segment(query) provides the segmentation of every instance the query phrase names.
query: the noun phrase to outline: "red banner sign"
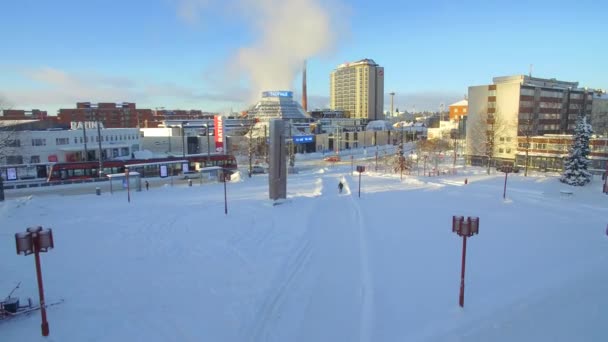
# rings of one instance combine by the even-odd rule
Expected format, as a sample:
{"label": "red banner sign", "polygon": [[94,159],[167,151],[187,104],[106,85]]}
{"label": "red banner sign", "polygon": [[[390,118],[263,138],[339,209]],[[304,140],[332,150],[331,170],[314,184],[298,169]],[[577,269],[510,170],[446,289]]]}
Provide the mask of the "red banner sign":
{"label": "red banner sign", "polygon": [[214,123],[215,141],[216,151],[222,151],[224,146],[223,147],[224,136],[223,132],[224,128],[223,123],[223,117],[218,115],[214,116]]}

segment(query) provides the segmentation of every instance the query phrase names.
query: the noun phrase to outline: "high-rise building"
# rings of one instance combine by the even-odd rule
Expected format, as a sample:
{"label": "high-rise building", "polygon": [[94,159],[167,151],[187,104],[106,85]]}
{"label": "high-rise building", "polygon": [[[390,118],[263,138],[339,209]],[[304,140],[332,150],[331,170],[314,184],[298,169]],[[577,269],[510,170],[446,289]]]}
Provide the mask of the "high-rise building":
{"label": "high-rise building", "polygon": [[383,112],[384,100],[384,69],[371,59],[364,59],[356,62],[346,63],[341,65],[330,74],[330,106],[332,110],[343,110],[349,113],[351,118],[361,118],[371,120],[380,120],[384,118]]}
{"label": "high-rise building", "polygon": [[[472,86],[468,88],[467,154],[473,164],[484,165],[489,158],[496,161],[513,161],[532,152],[547,153],[544,144],[529,146],[531,137],[554,135],[571,135],[574,130],[576,118],[581,114],[590,117],[593,99],[593,91],[578,86],[578,82],[570,82],[532,77],[525,75],[495,77],[491,85]],[[552,158],[556,160],[542,160],[543,163],[555,163],[555,169],[561,167],[559,158]]]}

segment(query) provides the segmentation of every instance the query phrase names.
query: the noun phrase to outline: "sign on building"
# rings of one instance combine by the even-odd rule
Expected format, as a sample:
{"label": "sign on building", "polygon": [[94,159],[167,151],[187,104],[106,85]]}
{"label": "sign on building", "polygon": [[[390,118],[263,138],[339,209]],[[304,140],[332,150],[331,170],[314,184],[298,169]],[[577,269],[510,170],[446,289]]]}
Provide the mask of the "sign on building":
{"label": "sign on building", "polygon": [[306,136],[294,136],[293,138],[293,142],[296,144],[303,144],[310,143],[314,141],[314,137],[313,135],[310,135]]}
{"label": "sign on building", "polygon": [[100,129],[104,129],[104,126],[102,122],[95,121],[91,121],[79,122],[81,121],[76,122],[72,121],[74,122],[71,122],[71,130],[75,130],[90,129],[97,129],[97,125],[99,124]]}

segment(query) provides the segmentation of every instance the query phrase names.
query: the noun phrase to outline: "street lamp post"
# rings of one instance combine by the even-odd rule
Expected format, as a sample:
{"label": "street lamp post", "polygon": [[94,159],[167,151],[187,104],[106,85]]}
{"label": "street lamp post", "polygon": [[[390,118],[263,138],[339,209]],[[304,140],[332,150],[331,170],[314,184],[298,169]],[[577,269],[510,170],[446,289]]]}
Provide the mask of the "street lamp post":
{"label": "street lamp post", "polygon": [[466,242],[467,238],[472,236],[478,234],[479,230],[479,217],[469,217],[465,220],[463,216],[453,216],[452,231],[463,238],[462,260],[461,271],[461,281],[459,299],[459,305],[464,308],[464,287],[466,256]]}
{"label": "street lamp post", "polygon": [[182,150],[183,158],[185,158],[186,152],[185,134],[184,125],[188,124],[186,123],[188,122],[184,121],[181,123],[182,143]]}
{"label": "street lamp post", "polygon": [[41,326],[42,336],[49,336],[49,326],[46,315],[46,306],[44,298],[44,293],[39,252],[46,252],[50,249],[54,248],[52,229],[43,229],[41,226],[27,228],[26,232],[16,233],[15,236],[17,254],[21,254],[25,255],[34,254],[35,258],[36,269],[40,303],[40,308],[42,321]]}
{"label": "street lamp post", "polygon": [[[210,136],[209,130],[209,126],[208,123],[206,123],[202,125],[206,128],[207,144],[207,160],[206,164],[207,164],[209,163],[210,159],[210,140],[209,136]],[[208,165],[204,165],[206,166]]]}

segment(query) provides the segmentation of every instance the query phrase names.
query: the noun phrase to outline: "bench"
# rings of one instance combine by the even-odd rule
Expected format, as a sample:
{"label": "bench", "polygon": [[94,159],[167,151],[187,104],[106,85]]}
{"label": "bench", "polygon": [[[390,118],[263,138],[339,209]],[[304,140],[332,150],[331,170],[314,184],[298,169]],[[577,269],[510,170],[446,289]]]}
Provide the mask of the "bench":
{"label": "bench", "polygon": [[563,197],[569,197],[573,195],[573,192],[570,190],[560,190],[560,195]]}

